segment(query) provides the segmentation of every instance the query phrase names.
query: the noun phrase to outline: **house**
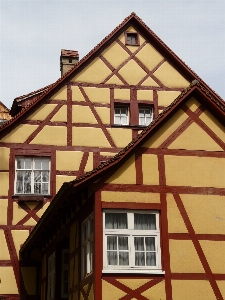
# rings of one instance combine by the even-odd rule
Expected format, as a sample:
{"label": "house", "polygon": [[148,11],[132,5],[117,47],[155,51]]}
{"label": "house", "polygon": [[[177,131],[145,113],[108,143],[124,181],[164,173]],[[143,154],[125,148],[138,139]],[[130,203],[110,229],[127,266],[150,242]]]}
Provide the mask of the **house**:
{"label": "house", "polygon": [[9,110],[0,100],[0,126],[12,117],[10,115],[9,113]]}
{"label": "house", "polygon": [[[132,13],[99,44],[77,63],[78,53],[72,51],[64,50],[63,54],[68,55],[65,59],[61,59],[61,63],[65,64],[65,68],[74,64],[63,76],[54,83],[37,91],[16,98],[11,109],[12,118],[0,127],[0,239],[1,243],[0,260],[0,297],[6,299],[19,299],[21,294],[25,289],[27,272],[24,273],[23,261],[19,266],[19,250],[37,223],[42,224],[39,220],[52,201],[64,182],[70,182],[91,171],[98,166],[103,167],[105,163],[126,147],[144,129],[186,89],[196,79],[204,90],[223,107],[223,100],[217,95],[165,45],[147,26],[139,17]],[[30,290],[26,291],[27,295],[36,295],[29,284]],[[68,237],[64,243],[68,250]],[[71,60],[71,54],[76,58]],[[32,267],[35,260],[30,262]]]}
{"label": "house", "polygon": [[26,241],[21,250],[24,279],[29,278],[28,282],[24,281],[26,292],[36,291],[37,299],[89,299],[108,300],[128,299],[157,300],[162,299],[185,300],[196,299],[200,300],[225,299],[225,191],[224,186],[225,164],[225,106],[210,95],[196,80],[187,89],[126,147],[113,158],[70,183],[64,183],[52,202]]}

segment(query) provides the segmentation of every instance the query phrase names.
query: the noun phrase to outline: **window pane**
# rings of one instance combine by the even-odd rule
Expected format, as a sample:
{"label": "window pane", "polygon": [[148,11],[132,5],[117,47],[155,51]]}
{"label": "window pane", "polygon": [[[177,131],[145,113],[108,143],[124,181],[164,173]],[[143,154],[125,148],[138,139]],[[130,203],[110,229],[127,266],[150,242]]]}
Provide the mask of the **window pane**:
{"label": "window pane", "polygon": [[25,169],[31,169],[31,165],[32,159],[30,158],[25,158]]}
{"label": "window pane", "polygon": [[41,170],[41,159],[39,158],[34,158],[34,169],[37,170]]}
{"label": "window pane", "polygon": [[106,213],[105,216],[105,228],[108,229],[127,229],[127,214],[125,213]]}
{"label": "window pane", "polygon": [[25,171],[23,174],[23,175],[24,191],[22,192],[27,193],[31,193],[31,171]]}
{"label": "window pane", "polygon": [[42,158],[42,170],[49,170],[50,169],[49,166],[49,158]]}
{"label": "window pane", "polygon": [[17,158],[17,169],[24,169],[24,159],[22,158]]}
{"label": "window pane", "polygon": [[134,229],[141,230],[156,230],[156,215],[154,214],[134,214]]}
{"label": "window pane", "polygon": [[118,237],[118,244],[119,250],[128,250],[128,237]]}
{"label": "window pane", "polygon": [[117,252],[115,251],[108,251],[107,253],[108,265],[115,265],[119,264],[117,262]]}
{"label": "window pane", "polygon": [[146,255],[146,265],[149,266],[156,266],[156,253],[154,252],[147,252]]}
{"label": "window pane", "polygon": [[35,183],[34,186],[34,194],[41,194],[41,183]]}
{"label": "window pane", "polygon": [[127,252],[119,252],[119,265],[129,265],[129,253]]}
{"label": "window pane", "polygon": [[107,236],[107,250],[117,250],[117,236]]}
{"label": "window pane", "polygon": [[144,249],[144,237],[135,237],[134,240],[135,247],[135,251],[143,251]]}
{"label": "window pane", "polygon": [[147,237],[145,238],[146,244],[146,251],[155,251],[155,238],[153,237]]}
{"label": "window pane", "polygon": [[135,266],[145,266],[145,253],[143,252],[135,252]]}
{"label": "window pane", "polygon": [[40,193],[45,194],[49,194],[49,184],[47,183],[42,183],[42,192]]}
{"label": "window pane", "polygon": [[45,182],[49,182],[49,171],[42,171],[42,181]]}

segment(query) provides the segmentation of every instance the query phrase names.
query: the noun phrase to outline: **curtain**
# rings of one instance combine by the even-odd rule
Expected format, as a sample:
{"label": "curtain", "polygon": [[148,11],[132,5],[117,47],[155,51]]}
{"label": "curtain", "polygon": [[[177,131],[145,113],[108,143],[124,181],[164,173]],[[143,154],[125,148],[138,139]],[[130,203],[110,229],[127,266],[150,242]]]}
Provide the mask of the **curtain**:
{"label": "curtain", "polygon": [[107,236],[107,253],[108,265],[129,265],[129,261],[128,242],[128,237],[124,236]]}
{"label": "curtain", "polygon": [[125,213],[106,213],[105,216],[105,228],[108,229],[127,229],[127,214]]}
{"label": "curtain", "polygon": [[134,217],[134,229],[141,230],[156,230],[156,215],[154,214],[136,214],[135,212]]}

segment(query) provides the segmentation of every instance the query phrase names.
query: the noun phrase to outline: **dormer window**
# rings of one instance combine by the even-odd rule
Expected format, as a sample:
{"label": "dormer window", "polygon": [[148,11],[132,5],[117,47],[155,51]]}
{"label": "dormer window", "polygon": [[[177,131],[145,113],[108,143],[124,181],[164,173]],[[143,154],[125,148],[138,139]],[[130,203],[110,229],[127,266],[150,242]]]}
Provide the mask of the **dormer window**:
{"label": "dormer window", "polygon": [[125,41],[126,45],[131,45],[135,46],[139,45],[139,37],[137,32],[126,32],[125,37]]}

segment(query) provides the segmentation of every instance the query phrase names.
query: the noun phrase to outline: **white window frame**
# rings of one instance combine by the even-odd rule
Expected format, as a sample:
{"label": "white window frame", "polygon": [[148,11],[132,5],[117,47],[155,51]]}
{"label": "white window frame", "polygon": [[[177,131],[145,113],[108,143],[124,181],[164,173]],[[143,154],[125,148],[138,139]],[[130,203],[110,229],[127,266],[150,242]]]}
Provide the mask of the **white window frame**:
{"label": "white window frame", "polygon": [[[115,105],[114,108],[114,124],[117,125],[123,126],[124,125],[129,125],[129,107],[125,105]],[[124,118],[124,116],[121,112],[122,109],[125,109],[126,111],[126,121],[124,122],[122,118]],[[118,113],[116,113],[116,109],[118,109],[121,111]],[[116,121],[119,117],[120,121]]]}
{"label": "white window frame", "polygon": [[[107,209],[103,211],[103,273],[131,273],[154,274],[165,274],[162,270],[161,261],[160,232],[159,221],[159,211],[149,210],[119,210]],[[129,265],[125,266],[121,265],[108,265],[107,252],[107,236],[124,236],[128,237]],[[155,239],[156,266],[135,266],[135,256],[134,237],[154,237]],[[105,229],[105,213],[127,213],[128,229]],[[134,213],[143,214],[154,214],[156,221],[156,230],[140,230],[134,229]]]}
{"label": "white window frame", "polygon": [[[50,195],[50,185],[51,165],[51,161],[49,156],[16,156],[15,163],[15,172],[14,189],[14,193],[17,195]],[[31,190],[29,193],[25,192],[24,187],[22,192],[17,191],[17,174],[20,172],[31,172],[31,180],[30,184],[31,186]],[[41,176],[41,180],[37,183],[43,184],[44,183],[48,184],[48,192],[46,193],[35,193],[34,188],[35,183],[34,176],[35,171],[40,171],[42,175],[43,170],[44,172],[48,172],[48,181],[44,182]],[[35,169],[35,159],[43,159],[48,160],[48,169],[43,169],[42,166],[42,161],[41,164],[41,169]],[[31,159],[31,168],[18,168],[18,160],[21,159]]]}
{"label": "white window frame", "polygon": [[[147,126],[152,122],[153,118],[153,107],[141,106],[139,106],[139,125],[142,126]],[[140,110],[144,110],[144,124],[141,124]],[[150,122],[147,122],[146,115],[146,110],[150,110]]]}
{"label": "white window frame", "polygon": [[48,283],[47,296],[47,300],[54,300],[55,298],[55,281],[56,277],[55,270],[55,251],[50,257],[49,255],[48,262]]}
{"label": "white window frame", "polygon": [[[65,277],[65,271],[69,272],[69,260],[67,264],[64,259],[65,259],[65,254],[68,254],[69,256],[69,249],[62,249],[62,255],[61,272],[61,298],[67,298],[68,296],[68,275],[66,279]],[[64,285],[66,281],[67,283],[67,293],[64,292]]]}
{"label": "white window frame", "polygon": [[82,273],[82,278],[86,277],[85,276],[93,271],[93,237],[94,225],[93,212],[90,216],[83,221],[81,231],[81,238],[82,240],[81,245],[82,249],[81,253],[82,257],[81,261]]}

